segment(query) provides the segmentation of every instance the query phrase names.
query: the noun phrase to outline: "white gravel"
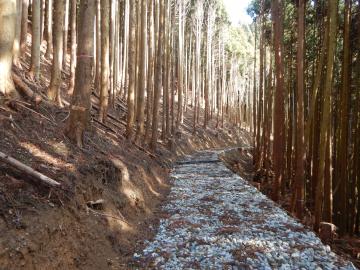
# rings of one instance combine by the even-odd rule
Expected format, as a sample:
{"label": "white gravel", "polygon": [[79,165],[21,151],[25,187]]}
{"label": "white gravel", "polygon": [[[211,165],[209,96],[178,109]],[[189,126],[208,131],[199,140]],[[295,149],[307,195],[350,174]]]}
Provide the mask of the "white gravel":
{"label": "white gravel", "polygon": [[356,269],[353,264],[344,260],[331,251],[330,247],[324,245],[316,235],[292,218],[283,210],[252,186],[226,168],[218,159],[218,151],[206,151],[188,157],[174,168],[172,173],[173,185],[166,205],[162,208],[169,214],[169,218],[161,220],[156,237],[150,242],[146,242],[146,248],[142,251],[134,254],[134,258],[145,268],[151,269],[299,269],[319,270],[324,269]]}

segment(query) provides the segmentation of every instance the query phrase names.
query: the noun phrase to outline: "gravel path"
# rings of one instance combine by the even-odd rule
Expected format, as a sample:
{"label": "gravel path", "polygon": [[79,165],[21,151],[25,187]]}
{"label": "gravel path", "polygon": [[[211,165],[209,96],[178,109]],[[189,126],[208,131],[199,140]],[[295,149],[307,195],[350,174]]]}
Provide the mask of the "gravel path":
{"label": "gravel path", "polygon": [[135,259],[146,269],[281,269],[309,269],[313,270],[328,269],[356,269],[352,264],[341,259],[319,240],[314,233],[306,229],[261,193],[241,178],[230,171],[218,160],[218,152],[214,151],[210,152],[200,152],[186,159],[175,167],[172,173],[173,185],[167,204],[162,208],[168,213],[168,217],[161,220],[156,237],[150,242],[146,242],[146,248],[141,252],[134,254]]}

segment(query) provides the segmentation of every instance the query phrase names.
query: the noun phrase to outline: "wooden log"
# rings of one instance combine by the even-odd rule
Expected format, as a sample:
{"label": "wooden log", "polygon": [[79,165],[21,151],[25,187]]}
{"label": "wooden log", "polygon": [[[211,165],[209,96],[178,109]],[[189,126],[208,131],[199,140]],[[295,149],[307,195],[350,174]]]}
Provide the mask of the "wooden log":
{"label": "wooden log", "polygon": [[12,75],[13,79],[14,82],[17,88],[23,96],[24,96],[29,99],[37,105],[41,103],[42,102],[42,98],[38,95],[33,92],[23,81],[19,76],[13,73]]}
{"label": "wooden log", "polygon": [[48,186],[52,187],[56,187],[60,186],[60,183],[36,171],[30,167],[15,159],[1,152],[0,153],[0,161],[1,161],[17,169],[23,173],[30,176],[34,177],[42,183]]}

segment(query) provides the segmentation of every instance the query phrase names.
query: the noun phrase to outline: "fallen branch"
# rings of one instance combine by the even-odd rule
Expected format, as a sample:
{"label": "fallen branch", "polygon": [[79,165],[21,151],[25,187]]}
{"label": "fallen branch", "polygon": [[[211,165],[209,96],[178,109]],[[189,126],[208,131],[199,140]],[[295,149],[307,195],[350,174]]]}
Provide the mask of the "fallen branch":
{"label": "fallen branch", "polygon": [[38,95],[33,92],[23,81],[19,76],[13,73],[12,75],[13,79],[14,82],[17,87],[18,90],[20,90],[21,94],[28,98],[37,105],[41,103],[42,102],[42,98]]}
{"label": "fallen branch", "polygon": [[41,182],[47,185],[52,187],[56,187],[60,186],[60,183],[36,171],[30,167],[15,159],[1,152],[0,153],[0,161],[1,161],[17,169],[22,172],[35,178]]}
{"label": "fallen branch", "polygon": [[92,209],[88,207],[86,207],[87,211],[93,212],[96,216],[97,215],[108,217],[114,219],[119,220],[127,224],[128,225],[130,225],[127,221],[123,219],[123,218],[108,214],[102,213],[99,212]]}

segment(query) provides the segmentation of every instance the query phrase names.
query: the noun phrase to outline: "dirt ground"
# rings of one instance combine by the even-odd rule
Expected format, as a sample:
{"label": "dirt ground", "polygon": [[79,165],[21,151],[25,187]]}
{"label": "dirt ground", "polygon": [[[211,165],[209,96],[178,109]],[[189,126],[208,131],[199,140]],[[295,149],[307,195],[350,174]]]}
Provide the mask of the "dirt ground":
{"label": "dirt ground", "polygon": [[[86,134],[84,149],[80,149],[70,143],[63,133],[65,122],[68,116],[68,107],[61,108],[44,101],[39,107],[25,101],[8,103],[0,102],[0,151],[13,157],[61,183],[61,188],[48,188],[7,165],[0,163],[0,269],[129,269],[133,253],[144,241],[154,235],[161,212],[159,208],[169,191],[168,177],[172,162],[181,156],[200,149],[217,148],[248,143],[249,137],[245,130],[225,125],[224,129],[216,129],[215,119],[211,122],[209,128],[205,130],[200,129],[193,135],[191,125],[192,113],[190,109],[186,114],[184,126],[177,132],[172,145],[161,141],[157,153],[151,153],[143,147],[126,140],[123,136],[125,130],[124,121],[125,117],[124,102],[119,100],[110,112],[116,118],[108,120],[106,126],[92,121],[92,127]],[[28,79],[21,70],[14,70],[34,92],[43,96],[49,83],[50,60],[43,59],[41,80],[35,83]],[[62,94],[68,102],[69,98],[66,93],[68,76],[65,71]],[[28,69],[28,59],[22,63],[23,69]],[[92,103],[96,104],[97,99],[94,94]]]}

